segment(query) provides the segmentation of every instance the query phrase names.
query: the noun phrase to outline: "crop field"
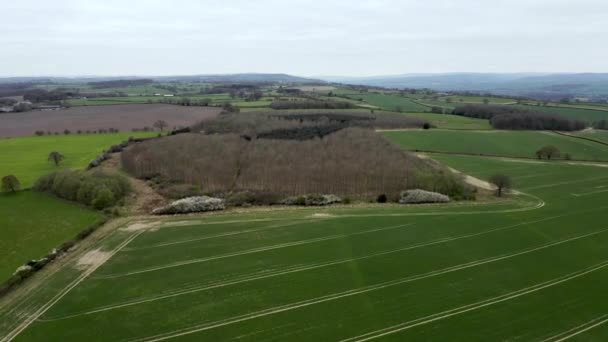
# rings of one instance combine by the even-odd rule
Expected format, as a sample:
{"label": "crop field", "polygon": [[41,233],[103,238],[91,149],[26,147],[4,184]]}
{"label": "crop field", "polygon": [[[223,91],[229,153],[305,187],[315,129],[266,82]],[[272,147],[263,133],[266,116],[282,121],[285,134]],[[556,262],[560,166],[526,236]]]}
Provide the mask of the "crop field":
{"label": "crop field", "polygon": [[537,150],[546,145],[553,145],[559,148],[562,155],[569,154],[575,160],[608,161],[608,147],[595,142],[564,136],[549,132],[523,131],[501,131],[497,130],[481,131],[464,131],[434,130],[425,131],[386,132],[384,134],[393,141],[408,149],[414,150],[470,154],[481,154],[512,157],[534,158]]}
{"label": "crop field", "polygon": [[[94,134],[49,136],[0,139],[0,177],[11,174],[16,176],[20,180],[22,188],[29,188],[41,176],[59,169],[84,168],[104,150],[131,137],[144,137],[153,136],[157,134],[153,132],[133,132],[130,133]],[[65,156],[65,160],[57,167],[46,159],[51,151],[57,151]]]}
{"label": "crop field", "polygon": [[574,135],[583,137],[593,139],[604,142],[608,144],[608,131],[606,130],[588,130],[584,131],[578,132],[573,133]]}
{"label": "crop field", "polygon": [[46,111],[34,111],[22,113],[10,113],[0,115],[0,137],[31,136],[37,131],[62,133],[66,129],[74,133],[78,130],[83,131],[115,128],[125,132],[135,128],[152,127],[157,120],[163,120],[167,122],[170,128],[191,125],[202,120],[215,117],[222,109],[209,107],[192,107],[158,104],[132,104],[128,105],[94,106],[86,107],[74,107],[62,110]]}
{"label": "crop field", "polygon": [[600,341],[608,339],[608,301],[603,300],[608,279],[608,227],[604,220],[608,203],[608,175],[602,166],[507,160],[464,156],[432,155],[453,167],[483,179],[496,170],[509,174],[520,194],[503,201],[425,206],[282,210],[159,219],[133,219],[85,253],[72,255],[61,270],[53,274],[42,289],[9,305],[0,304],[0,335],[17,341],[102,340],[153,341],[283,340],[356,341],[379,340],[492,341],[517,339],[559,341],[568,337]]}
{"label": "crop field", "polygon": [[441,101],[447,102],[450,101],[453,103],[464,103],[483,104],[486,99],[489,104],[513,104],[517,101],[513,99],[500,98],[488,96],[489,97],[477,96],[445,96],[438,99]]}
{"label": "crop field", "polygon": [[371,105],[376,106],[388,111],[396,111],[398,107],[404,112],[423,112],[428,111],[429,108],[419,104],[415,103],[412,99],[405,97],[396,96],[379,94],[371,94],[367,94],[355,95],[348,95],[349,98],[357,100],[362,99],[367,103]]}
{"label": "crop field", "polygon": [[26,191],[15,194],[0,195],[0,224],[1,228],[0,251],[2,255],[0,259],[0,282],[6,279],[20,266],[30,260],[40,258],[62,243],[75,237],[77,233],[91,225],[102,216],[98,213],[80,206],[42,194]]}
{"label": "crop field", "polygon": [[413,117],[428,121],[429,122],[436,127],[442,129],[467,130],[488,130],[493,129],[489,123],[489,121],[484,119],[479,119],[446,114],[424,113],[408,113],[404,114],[409,117]]}
{"label": "crop field", "polygon": [[552,113],[573,119],[584,121],[590,123],[604,119],[608,119],[608,112],[600,110],[585,109],[577,108],[569,108],[550,106],[527,106],[523,105],[518,107],[527,109],[532,110],[536,110],[545,112]]}

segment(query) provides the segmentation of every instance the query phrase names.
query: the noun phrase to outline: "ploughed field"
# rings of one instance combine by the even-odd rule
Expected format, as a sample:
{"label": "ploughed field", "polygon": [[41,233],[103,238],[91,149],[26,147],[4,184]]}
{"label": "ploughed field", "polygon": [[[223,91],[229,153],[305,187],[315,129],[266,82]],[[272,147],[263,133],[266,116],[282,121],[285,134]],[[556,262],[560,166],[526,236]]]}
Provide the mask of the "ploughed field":
{"label": "ploughed field", "polygon": [[162,104],[127,104],[123,105],[91,106],[74,107],[60,110],[44,111],[35,111],[20,113],[9,113],[0,115],[0,137],[32,136],[37,131],[49,132],[53,133],[58,132],[62,134],[66,129],[75,134],[79,129],[84,132],[112,128],[124,131],[129,131],[146,127],[152,128],[154,123],[158,120],[165,120],[168,124],[168,128],[189,126],[202,120],[215,117],[221,110],[221,108],[207,107],[181,106]]}
{"label": "ploughed field", "polygon": [[498,170],[511,176],[520,195],[511,195],[509,200],[425,206],[284,210],[152,219],[134,218],[86,252],[70,254],[63,268],[50,277],[40,290],[10,305],[0,304],[0,335],[19,341],[129,341],[314,340],[325,341],[406,340],[465,341],[538,340],[560,341],[564,338],[602,341],[608,339],[608,303],[605,285],[608,281],[608,225],[605,214],[608,207],[608,169],[601,166],[433,154],[435,158],[459,170],[484,179]]}

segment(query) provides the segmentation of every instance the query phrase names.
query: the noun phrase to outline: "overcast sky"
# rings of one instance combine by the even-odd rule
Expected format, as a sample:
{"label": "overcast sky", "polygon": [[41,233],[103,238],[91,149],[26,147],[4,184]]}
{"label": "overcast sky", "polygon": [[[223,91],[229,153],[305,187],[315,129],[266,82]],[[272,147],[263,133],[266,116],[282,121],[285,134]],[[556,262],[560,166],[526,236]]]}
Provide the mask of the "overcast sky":
{"label": "overcast sky", "polygon": [[0,0],[2,13],[0,24],[0,76],[73,75],[172,75],[249,72],[279,72],[305,76],[324,75],[348,75],[352,76],[438,72],[608,72],[608,0],[376,0],[372,1],[292,0],[172,0],[52,0]]}

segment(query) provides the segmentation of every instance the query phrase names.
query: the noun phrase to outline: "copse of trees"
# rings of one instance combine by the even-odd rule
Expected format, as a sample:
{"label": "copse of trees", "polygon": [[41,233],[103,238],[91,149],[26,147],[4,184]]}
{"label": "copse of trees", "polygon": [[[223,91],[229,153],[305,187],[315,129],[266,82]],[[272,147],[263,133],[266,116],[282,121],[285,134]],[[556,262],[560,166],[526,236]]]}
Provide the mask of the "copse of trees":
{"label": "copse of trees", "polygon": [[344,101],[329,101],[309,100],[304,101],[275,101],[269,106],[273,109],[281,110],[290,109],[351,109],[356,107],[352,103]]}
{"label": "copse of trees", "polygon": [[464,183],[451,173],[430,162],[409,154],[383,137],[370,130],[354,128],[348,128],[321,138],[306,140],[243,139],[239,134],[204,135],[200,134],[183,134],[138,144],[122,153],[122,164],[126,171],[139,178],[148,179],[160,177],[175,182],[197,186],[205,194],[224,194],[242,191],[264,192],[282,196],[293,196],[314,193],[329,193],[356,198],[375,198],[380,194],[385,194],[391,198],[397,198],[400,191],[413,188],[427,189],[457,196],[459,191],[466,191]]}
{"label": "copse of trees", "polygon": [[538,151],[537,149],[536,154],[535,152],[537,158],[540,159],[546,158],[548,160],[559,158],[561,154],[560,150],[556,146],[550,145],[549,145],[541,147]]}
{"label": "copse of trees", "polygon": [[584,122],[577,120],[572,120],[558,115],[524,109],[518,107],[502,105],[481,105],[467,104],[469,105],[459,106],[454,109],[452,114],[475,118],[488,119],[493,127],[499,129],[524,130],[547,130],[570,131],[582,130],[587,126]]}
{"label": "copse of trees", "polygon": [[70,170],[51,173],[38,179],[33,187],[34,191],[50,193],[60,198],[80,203],[94,208],[100,210],[116,205],[130,192],[130,186],[128,181],[125,177],[115,174],[111,174],[98,171],[94,172],[86,172]]}
{"label": "copse of trees", "polygon": [[[253,138],[260,136],[272,137],[283,136],[299,131],[307,135],[315,130],[328,132],[337,131],[336,126],[341,129],[351,127],[390,129],[405,128],[423,128],[426,124],[431,127],[426,121],[397,114],[384,112],[376,113],[342,112],[338,113],[329,111],[307,112],[274,111],[270,112],[253,112],[242,115],[233,113],[221,115],[214,119],[203,121],[191,128],[193,132],[204,132],[208,134],[217,134],[232,133]],[[277,135],[271,133],[277,131]]]}

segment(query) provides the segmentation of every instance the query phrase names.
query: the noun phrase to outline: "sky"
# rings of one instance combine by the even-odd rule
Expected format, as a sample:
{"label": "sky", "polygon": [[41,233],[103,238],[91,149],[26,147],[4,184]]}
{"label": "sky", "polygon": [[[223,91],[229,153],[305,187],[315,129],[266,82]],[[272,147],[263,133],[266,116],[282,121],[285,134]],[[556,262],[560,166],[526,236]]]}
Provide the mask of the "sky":
{"label": "sky", "polygon": [[168,75],[218,74],[247,72],[270,73],[286,73],[303,76],[339,75],[360,76],[419,73],[470,72],[608,72],[608,1],[604,0],[394,0],[355,1],[327,0],[222,0],[162,0],[52,0],[0,0],[2,15],[0,22],[0,76]]}

